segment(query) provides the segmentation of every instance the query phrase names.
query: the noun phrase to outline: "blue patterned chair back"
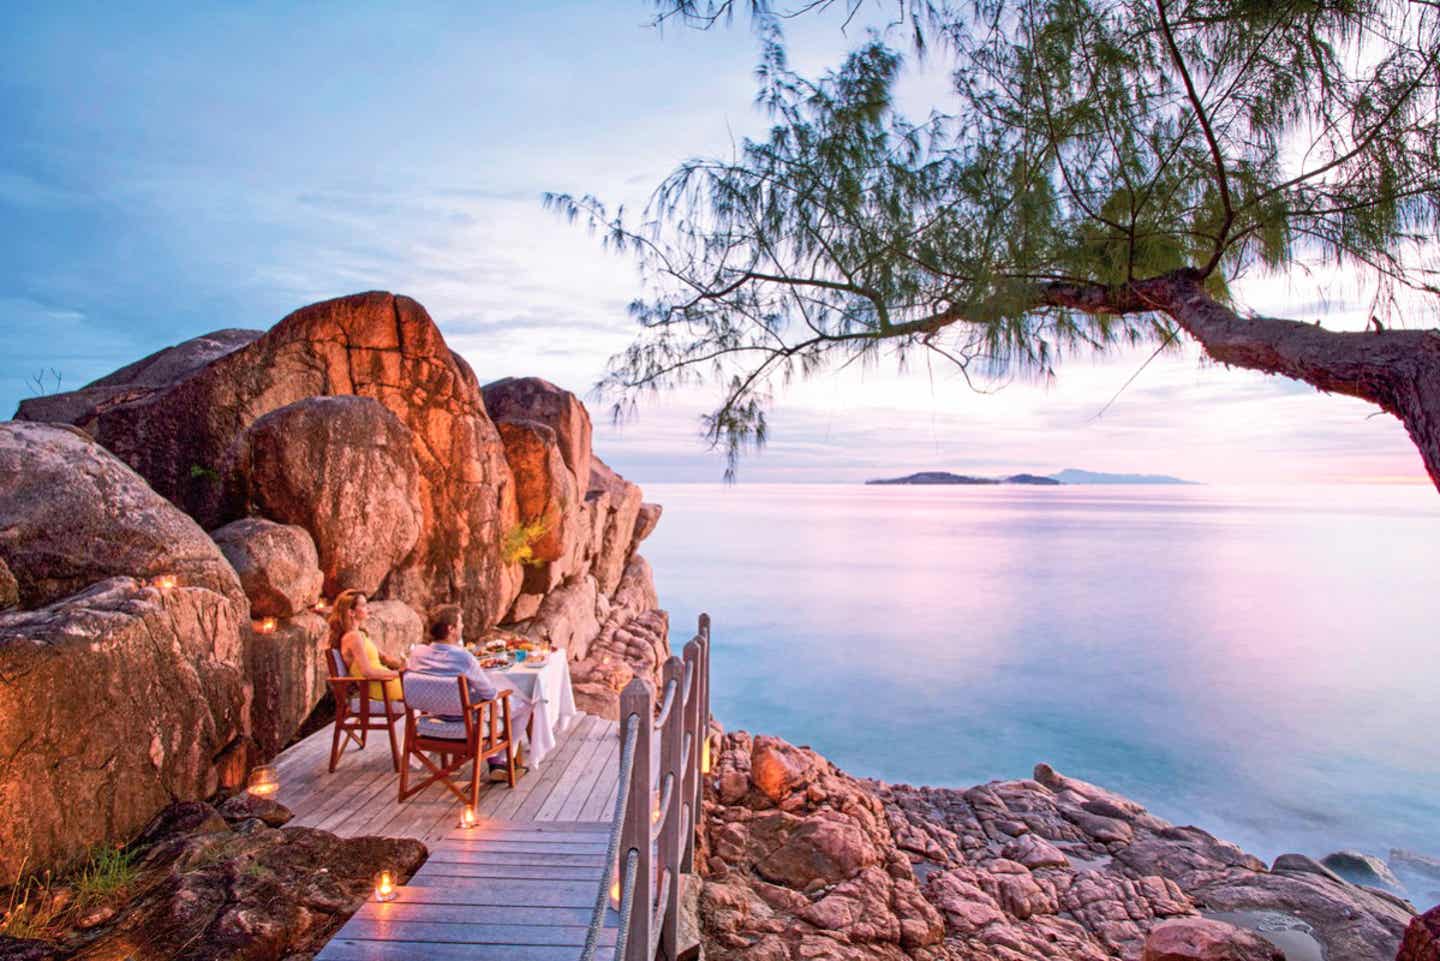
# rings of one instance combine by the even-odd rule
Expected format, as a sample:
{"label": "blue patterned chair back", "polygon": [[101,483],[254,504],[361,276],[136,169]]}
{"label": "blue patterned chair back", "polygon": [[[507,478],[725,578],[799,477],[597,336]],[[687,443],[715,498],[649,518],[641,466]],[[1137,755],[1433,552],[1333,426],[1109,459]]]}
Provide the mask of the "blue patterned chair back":
{"label": "blue patterned chair back", "polygon": [[334,648],[330,648],[327,652],[329,660],[329,668],[332,677],[342,677],[347,676],[347,669],[340,651]]}
{"label": "blue patterned chair back", "polygon": [[458,676],[452,675],[430,675],[415,673],[407,673],[403,681],[405,702],[408,709],[426,715],[460,717],[466,713],[461,698]]}

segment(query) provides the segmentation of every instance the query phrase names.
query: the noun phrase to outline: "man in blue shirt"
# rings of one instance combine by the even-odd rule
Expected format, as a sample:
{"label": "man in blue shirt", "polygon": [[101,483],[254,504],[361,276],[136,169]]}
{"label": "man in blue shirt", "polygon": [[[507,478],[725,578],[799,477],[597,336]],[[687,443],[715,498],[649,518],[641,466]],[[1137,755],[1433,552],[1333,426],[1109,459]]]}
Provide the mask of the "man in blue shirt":
{"label": "man in blue shirt", "polygon": [[[462,609],[457,605],[442,605],[433,612],[430,631],[431,643],[413,647],[407,658],[407,672],[437,676],[463,676],[466,680],[471,704],[494,698],[499,690],[494,681],[480,665],[477,659],[462,644]],[[510,694],[511,720],[514,732],[526,732],[532,711],[531,702],[517,691]],[[498,763],[492,757],[491,764],[493,774]],[[523,748],[523,744],[517,737],[517,748]]]}

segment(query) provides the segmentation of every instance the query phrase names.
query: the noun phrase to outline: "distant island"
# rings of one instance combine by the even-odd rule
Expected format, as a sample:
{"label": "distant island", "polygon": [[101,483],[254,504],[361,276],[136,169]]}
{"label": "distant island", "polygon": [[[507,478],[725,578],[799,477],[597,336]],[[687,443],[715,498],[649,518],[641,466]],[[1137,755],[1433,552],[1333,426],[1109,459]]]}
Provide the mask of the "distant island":
{"label": "distant island", "polygon": [[1070,485],[1188,485],[1196,483],[1167,475],[1105,473],[1068,468],[1053,475],[1046,476],[1024,473],[995,478],[956,474],[944,471],[924,471],[901,477],[866,480],[867,485],[986,485],[1013,484],[1047,486]]}

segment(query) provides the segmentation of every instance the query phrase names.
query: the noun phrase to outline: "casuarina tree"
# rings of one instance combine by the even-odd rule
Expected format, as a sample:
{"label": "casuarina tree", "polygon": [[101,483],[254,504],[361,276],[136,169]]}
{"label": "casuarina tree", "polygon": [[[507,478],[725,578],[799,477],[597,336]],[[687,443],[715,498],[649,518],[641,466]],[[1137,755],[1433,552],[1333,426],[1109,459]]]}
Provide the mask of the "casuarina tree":
{"label": "casuarina tree", "polygon": [[[871,34],[833,71],[808,80],[789,67],[779,25],[788,17],[835,5],[854,16],[860,0],[809,0],[787,10],[751,0],[746,7],[761,36],[758,99],[774,119],[767,136],[739,143],[731,157],[685,161],[658,186],[638,220],[589,196],[549,195],[549,206],[603,230],[607,243],[638,258],[648,290],[630,308],[641,329],[601,382],[625,406],[640,392],[708,380],[722,389],[704,429],[731,459],[766,437],[766,411],[777,383],[850,362],[927,353],[957,367],[971,383],[1020,374],[1050,377],[1060,359],[1077,351],[1150,342],[1157,350],[1191,337],[1217,362],[1285,376],[1374,403],[1402,420],[1440,487],[1440,331],[1419,328],[1440,298],[1436,261],[1440,198],[1440,1],[1407,0],[977,0],[960,5],[902,0],[890,30]],[[1373,284],[1372,319],[1364,332],[1249,314],[1233,303],[1231,285],[1244,274],[1357,270]],[[953,96],[926,117],[906,118],[894,103],[903,56],[926,56],[948,68]],[[706,26],[733,13],[730,0],[663,0],[656,19]]]}

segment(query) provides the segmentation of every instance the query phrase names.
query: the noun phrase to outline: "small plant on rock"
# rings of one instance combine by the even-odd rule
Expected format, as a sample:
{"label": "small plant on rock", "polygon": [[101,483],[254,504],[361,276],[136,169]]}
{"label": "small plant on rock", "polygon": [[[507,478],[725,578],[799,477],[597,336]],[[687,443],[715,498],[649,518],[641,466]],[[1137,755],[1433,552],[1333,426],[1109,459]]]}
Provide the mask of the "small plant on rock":
{"label": "small plant on rock", "polygon": [[533,546],[549,529],[549,524],[542,519],[538,519],[520,524],[508,531],[502,540],[501,547],[501,558],[505,564],[521,563],[530,566],[537,566],[543,562],[535,558]]}

